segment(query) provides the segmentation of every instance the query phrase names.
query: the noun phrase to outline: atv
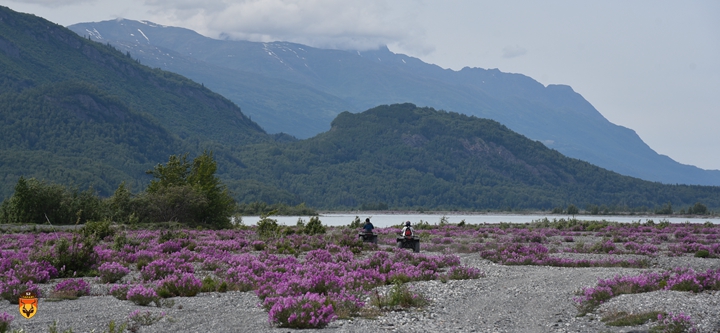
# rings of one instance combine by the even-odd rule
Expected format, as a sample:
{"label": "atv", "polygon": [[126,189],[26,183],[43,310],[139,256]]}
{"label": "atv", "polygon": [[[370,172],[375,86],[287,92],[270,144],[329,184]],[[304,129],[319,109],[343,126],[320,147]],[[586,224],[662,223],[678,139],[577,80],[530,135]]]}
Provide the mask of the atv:
{"label": "atv", "polygon": [[405,248],[412,249],[414,253],[419,253],[420,251],[420,238],[417,236],[412,235],[414,236],[401,236],[397,237],[397,247],[400,248]]}
{"label": "atv", "polygon": [[379,243],[378,242],[378,234],[374,232],[370,232],[363,231],[359,232],[358,237],[362,239],[363,242],[367,242],[375,244]]}

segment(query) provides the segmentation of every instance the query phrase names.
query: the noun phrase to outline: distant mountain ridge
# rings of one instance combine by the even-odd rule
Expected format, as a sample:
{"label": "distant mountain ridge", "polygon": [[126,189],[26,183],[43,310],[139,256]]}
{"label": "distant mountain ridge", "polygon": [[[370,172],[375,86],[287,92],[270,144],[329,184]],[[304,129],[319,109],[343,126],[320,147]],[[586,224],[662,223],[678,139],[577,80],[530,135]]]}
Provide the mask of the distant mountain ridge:
{"label": "distant mountain ridge", "polygon": [[[285,135],[268,135],[233,103],[199,83],[168,71],[149,68],[112,46],[91,41],[46,20],[0,7],[0,133],[4,133],[0,148],[0,196],[7,198],[21,175],[84,189],[91,186],[105,196],[110,195],[123,180],[135,193],[145,187],[150,177],[144,172],[167,160],[169,155],[188,153],[191,157],[210,149],[218,163],[217,174],[240,202],[303,203],[319,208],[338,209],[379,206],[410,209],[508,209],[600,205],[623,207],[645,206],[650,209],[670,202],[680,209],[701,202],[711,208],[720,207],[720,187],[659,184],[618,174],[562,154],[513,131],[493,120],[416,106],[408,103],[377,106],[359,113],[342,112],[333,118],[330,129],[302,141]],[[253,73],[259,82],[288,82],[304,92],[289,98],[300,102],[313,87]],[[262,103],[282,103],[285,90],[270,91],[260,86],[257,93],[275,97]],[[145,31],[140,37],[154,38]],[[234,75],[244,72],[227,70]]]}
{"label": "distant mountain ridge", "polygon": [[510,130],[496,121],[420,107],[406,103],[379,106],[360,113],[343,112],[333,120],[331,129],[312,138],[284,144],[268,143],[238,147],[238,155],[246,167],[235,173],[236,177],[249,178],[274,187],[287,189],[310,206],[328,209],[384,206],[399,209],[429,209],[466,210],[480,207],[496,209],[550,209],[574,204],[582,208],[605,205],[615,207],[643,207],[653,209],[670,201],[675,209],[686,208],[699,201],[711,207],[720,206],[720,187],[677,185],[665,185],[618,174],[561,154]]}
{"label": "distant mountain ridge", "polygon": [[179,73],[205,85],[231,99],[270,133],[285,132],[300,138],[307,138],[327,130],[332,119],[343,110],[358,112],[378,105],[408,102],[495,120],[524,135],[562,153],[623,174],[648,180],[672,184],[720,185],[720,170],[706,170],[678,163],[666,156],[657,154],[640,139],[634,131],[611,123],[580,95],[564,84],[545,86],[524,75],[503,73],[495,69],[465,68],[459,71],[449,70],[425,63],[418,59],[390,52],[387,48],[363,52],[319,49],[286,42],[263,43],[209,39],[187,29],[162,26],[148,22],[117,20],[71,25],[70,29],[83,36],[114,45],[147,65]]}

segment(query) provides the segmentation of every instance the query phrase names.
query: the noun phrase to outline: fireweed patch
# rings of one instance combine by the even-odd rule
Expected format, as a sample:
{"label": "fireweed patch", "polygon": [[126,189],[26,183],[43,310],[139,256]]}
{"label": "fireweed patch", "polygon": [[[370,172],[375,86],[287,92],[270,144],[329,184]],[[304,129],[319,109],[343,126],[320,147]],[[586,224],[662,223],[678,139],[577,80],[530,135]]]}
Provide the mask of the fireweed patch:
{"label": "fireweed patch", "polygon": [[40,291],[38,286],[31,281],[23,283],[18,278],[11,274],[13,272],[6,272],[10,273],[3,278],[3,280],[0,280],[0,298],[4,299],[8,301],[12,304],[18,304],[19,300],[19,296],[26,291],[31,291],[40,297]]}
{"label": "fireweed patch", "polygon": [[11,324],[15,317],[5,312],[4,312],[0,314],[0,333],[4,333],[7,332]]}
{"label": "fireweed patch", "polygon": [[[334,319],[359,315],[377,287],[415,281],[475,278],[484,276],[478,269],[460,266],[460,258],[452,253],[472,253],[501,264],[512,265],[543,265],[577,267],[613,266],[646,267],[645,260],[583,260],[554,257],[552,253],[567,252],[575,253],[630,254],[645,256],[697,256],[701,258],[720,257],[720,244],[717,239],[720,228],[708,226],[638,223],[621,225],[602,221],[586,222],[560,219],[526,224],[476,225],[425,225],[417,229],[425,248],[443,252],[439,255],[415,254],[395,248],[398,228],[378,228],[380,246],[361,243],[355,230],[344,228],[328,228],[326,234],[306,235],[300,228],[283,226],[280,237],[260,239],[254,228],[215,231],[185,230],[128,230],[103,239],[91,239],[71,232],[3,234],[0,243],[0,296],[17,303],[17,295],[28,288],[37,290],[36,283],[47,283],[58,277],[72,277],[74,273],[98,276],[105,284],[125,280],[111,287],[110,293],[116,297],[145,305],[164,301],[159,297],[192,296],[203,291],[251,291],[258,295],[272,323],[285,327],[322,327]],[[619,277],[617,282],[604,282],[585,290],[577,304],[592,307],[620,294],[664,289],[690,291],[718,290],[716,271],[700,272],[676,269],[657,274],[657,279],[650,273],[636,280]]]}
{"label": "fireweed patch", "polygon": [[682,313],[672,314],[674,313],[669,313],[664,316],[660,313],[657,317],[659,324],[651,328],[650,332],[657,333],[672,333],[695,332],[694,324],[689,316]]}
{"label": "fireweed patch", "polygon": [[60,298],[72,299],[87,295],[89,295],[91,290],[90,286],[87,282],[82,279],[67,279],[57,284],[54,289],[53,296]]}
{"label": "fireweed patch", "polygon": [[145,306],[149,305],[150,303],[157,302],[160,298],[157,293],[153,288],[139,284],[128,288],[126,295],[126,299],[129,300],[138,305]]}
{"label": "fireweed patch", "polygon": [[107,283],[113,283],[118,281],[130,272],[130,270],[121,264],[114,262],[105,262],[98,268],[99,276],[102,282]]}
{"label": "fireweed patch", "polygon": [[654,272],[649,272],[634,276],[616,276],[610,279],[600,279],[596,287],[588,287],[583,289],[581,296],[574,299],[581,314],[583,314],[591,311],[601,304],[618,295],[649,292],[659,290],[667,290],[700,292],[706,290],[720,290],[720,269],[697,272],[688,268],[676,268],[676,269],[665,271],[660,273]]}
{"label": "fireweed patch", "polygon": [[538,244],[529,244],[501,243],[496,249],[491,248],[480,252],[481,257],[489,260],[507,265],[534,265],[566,267],[647,267],[647,261],[643,260],[620,260],[611,258],[599,260],[575,259],[553,257],[548,255],[549,251],[544,245]]}

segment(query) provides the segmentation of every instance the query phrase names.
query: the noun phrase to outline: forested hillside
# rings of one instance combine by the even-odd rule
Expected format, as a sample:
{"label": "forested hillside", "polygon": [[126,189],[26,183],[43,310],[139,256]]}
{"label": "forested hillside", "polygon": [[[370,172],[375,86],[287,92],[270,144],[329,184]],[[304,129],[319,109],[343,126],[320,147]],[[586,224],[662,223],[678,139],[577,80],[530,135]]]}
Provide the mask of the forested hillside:
{"label": "forested hillside", "polygon": [[[0,197],[9,196],[19,176],[36,177],[83,188],[91,186],[103,194],[111,194],[123,179],[136,188],[150,180],[143,173],[177,152],[197,152],[223,144],[242,144],[272,139],[257,125],[245,116],[235,104],[199,84],[173,73],[146,67],[112,47],[82,38],[66,28],[31,15],[17,13],[0,6],[0,132],[4,133],[0,146]],[[220,152],[219,158],[228,158]]]}
{"label": "forested hillside", "polygon": [[610,205],[620,207],[657,207],[669,202],[678,207],[701,202],[712,207],[720,207],[720,187],[710,187],[660,184],[620,175],[579,160],[570,158],[510,130],[495,121],[427,108],[419,108],[411,103],[377,107],[359,114],[344,112],[335,119],[330,130],[315,137],[294,143],[253,145],[239,148],[246,169],[237,172],[238,176],[251,177],[290,191],[311,206],[325,208],[385,207],[411,209],[502,209],[566,207],[570,203],[582,207],[590,205]]}

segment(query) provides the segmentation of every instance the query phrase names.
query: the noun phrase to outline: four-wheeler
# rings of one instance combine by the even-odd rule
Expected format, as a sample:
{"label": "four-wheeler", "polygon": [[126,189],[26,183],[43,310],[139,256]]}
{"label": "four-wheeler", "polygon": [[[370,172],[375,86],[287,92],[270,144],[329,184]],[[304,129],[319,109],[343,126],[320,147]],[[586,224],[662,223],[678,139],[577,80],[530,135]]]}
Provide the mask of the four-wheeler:
{"label": "four-wheeler", "polygon": [[414,236],[398,236],[397,239],[397,247],[400,248],[405,248],[412,249],[414,253],[419,253],[420,251],[420,239],[418,236],[412,235]]}
{"label": "four-wheeler", "polygon": [[374,232],[370,232],[360,231],[358,235],[362,240],[363,242],[367,242],[377,244],[378,242],[378,234]]}

